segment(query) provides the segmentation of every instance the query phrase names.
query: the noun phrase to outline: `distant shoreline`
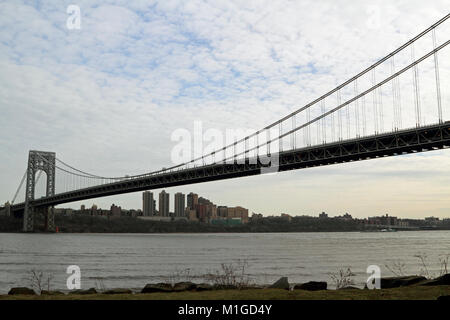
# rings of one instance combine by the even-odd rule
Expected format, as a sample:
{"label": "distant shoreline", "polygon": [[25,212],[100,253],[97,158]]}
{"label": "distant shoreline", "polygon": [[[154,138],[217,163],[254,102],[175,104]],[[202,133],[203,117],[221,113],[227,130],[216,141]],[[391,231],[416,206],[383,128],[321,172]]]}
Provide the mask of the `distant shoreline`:
{"label": "distant shoreline", "polygon": [[[269,234],[304,233],[386,233],[388,232],[376,231],[357,231],[359,230],[351,231],[265,231],[261,232],[257,231],[231,231],[213,231],[181,232],[115,232],[42,232],[38,231],[34,232],[10,231],[0,231],[0,234],[81,234],[79,235],[86,234],[230,234],[234,233],[239,234]],[[449,229],[418,229],[416,230],[400,230],[397,232],[427,232],[446,231],[450,231]]]}
{"label": "distant shoreline", "polygon": [[[266,218],[248,222],[244,224],[232,225],[223,224],[219,225],[188,221],[151,221],[130,217],[108,218],[84,215],[78,216],[55,216],[55,223],[59,233],[83,233],[140,234],[165,234],[176,233],[180,234],[193,233],[300,233],[323,232],[379,232],[386,233],[396,231],[427,231],[450,230],[450,224],[432,228],[421,228],[402,229],[396,226],[387,227],[383,226],[364,225],[355,220],[343,220],[331,218],[323,219],[311,217],[295,217],[288,221],[280,218]],[[14,217],[0,217],[0,233],[22,233],[22,220]],[[44,222],[42,217],[37,217],[35,223],[35,233],[44,233]]]}

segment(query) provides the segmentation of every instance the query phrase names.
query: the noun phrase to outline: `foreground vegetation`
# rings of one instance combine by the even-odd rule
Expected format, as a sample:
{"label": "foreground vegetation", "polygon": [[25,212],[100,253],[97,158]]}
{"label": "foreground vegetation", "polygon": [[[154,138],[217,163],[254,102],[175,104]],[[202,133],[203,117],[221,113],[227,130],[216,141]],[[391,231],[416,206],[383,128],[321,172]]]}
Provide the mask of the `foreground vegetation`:
{"label": "foreground vegetation", "polygon": [[77,294],[57,295],[38,295],[34,296],[26,295],[0,295],[0,300],[435,300],[441,296],[450,295],[450,286],[435,286],[431,287],[417,286],[406,287],[390,289],[372,290],[349,289],[343,290],[331,290],[315,291],[295,290],[291,291],[280,289],[259,289],[237,290],[219,290],[199,292],[182,292],[138,294],[99,294],[81,295]]}

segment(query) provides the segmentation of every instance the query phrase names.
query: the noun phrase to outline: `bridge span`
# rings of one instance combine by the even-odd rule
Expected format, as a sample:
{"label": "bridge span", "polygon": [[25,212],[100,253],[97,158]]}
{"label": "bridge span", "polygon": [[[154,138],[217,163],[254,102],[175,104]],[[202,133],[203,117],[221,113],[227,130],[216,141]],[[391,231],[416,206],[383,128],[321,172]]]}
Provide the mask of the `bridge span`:
{"label": "bridge span", "polygon": [[[448,68],[450,41],[448,30],[442,27],[450,18],[449,13],[441,19],[398,48],[356,75],[318,98],[265,127],[224,147],[191,160],[165,169],[139,175],[120,177],[105,177],[85,172],[67,164],[56,157],[56,153],[31,150],[29,154],[28,165],[20,184],[10,204],[0,209],[12,213],[24,213],[24,231],[34,231],[34,211],[42,211],[46,217],[47,230],[54,230],[54,206],[82,200],[140,191],[264,174],[272,172],[284,172],[292,170],[444,149],[450,146],[450,107],[450,97],[447,92],[450,82]],[[43,171],[47,177],[45,197],[34,199],[35,185]],[[57,180],[66,176],[79,183],[61,187]],[[20,203],[14,203],[22,185],[25,185],[25,200]],[[439,68],[439,56],[444,55],[444,68]],[[415,52],[420,52],[421,56],[416,58]],[[298,140],[300,134],[304,142]],[[284,146],[289,141],[289,148]]]}
{"label": "bridge span", "polygon": [[[450,120],[442,124],[404,130],[357,139],[354,139],[282,152],[270,155],[271,159],[278,158],[277,163],[273,168],[273,163],[264,164],[258,159],[246,159],[245,163],[220,163],[188,169],[175,170],[152,175],[81,189],[33,200],[32,205],[38,207],[47,207],[82,200],[146,190],[164,188],[233,178],[258,175],[264,172],[263,168],[268,168],[267,172],[278,172],[357,161],[442,149],[450,147]],[[24,210],[25,202],[11,206],[11,211],[17,211]]]}

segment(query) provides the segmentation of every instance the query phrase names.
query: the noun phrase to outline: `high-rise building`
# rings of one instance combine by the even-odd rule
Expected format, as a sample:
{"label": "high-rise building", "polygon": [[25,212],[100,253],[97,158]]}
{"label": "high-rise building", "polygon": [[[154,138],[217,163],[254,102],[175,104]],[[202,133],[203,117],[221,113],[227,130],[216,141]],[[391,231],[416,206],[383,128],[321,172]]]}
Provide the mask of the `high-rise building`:
{"label": "high-rise building", "polygon": [[97,205],[93,204],[91,208],[90,212],[92,216],[96,216],[98,213],[98,209]]}
{"label": "high-rise building", "polygon": [[110,215],[114,217],[120,217],[122,212],[121,207],[119,206],[117,206],[114,204],[113,203],[110,209]]}
{"label": "high-rise building", "polygon": [[153,193],[149,191],[145,191],[144,193],[143,191],[143,216],[154,216],[156,212],[155,200],[154,199]]}
{"label": "high-rise building", "polygon": [[192,193],[192,192],[187,195],[187,207],[192,210],[195,210],[196,206],[197,204],[198,206],[198,194]]}
{"label": "high-rise building", "polygon": [[243,223],[247,223],[248,221],[248,209],[238,206],[236,207],[235,208],[235,217],[241,218]]}
{"label": "high-rise building", "polygon": [[226,218],[228,215],[228,207],[226,206],[219,206],[217,209],[217,215],[220,217]]}
{"label": "high-rise building", "polygon": [[164,189],[159,195],[159,215],[163,217],[169,217],[169,193],[166,193]]}
{"label": "high-rise building", "polygon": [[174,201],[175,207],[174,205],[175,209],[174,213],[175,217],[182,217],[184,216],[185,204],[185,194],[179,192],[177,193],[176,193],[174,198],[175,202]]}
{"label": "high-rise building", "polygon": [[189,219],[187,220],[194,221],[198,221],[197,214],[196,210],[189,209],[187,206],[185,210],[185,216]]}
{"label": "high-rise building", "polygon": [[201,204],[197,204],[196,206],[196,210],[197,216],[199,220],[200,221],[205,223],[208,221],[207,218],[207,205]]}
{"label": "high-rise building", "polygon": [[208,205],[212,205],[213,203],[208,199],[201,197],[198,198],[198,203],[201,204]]}

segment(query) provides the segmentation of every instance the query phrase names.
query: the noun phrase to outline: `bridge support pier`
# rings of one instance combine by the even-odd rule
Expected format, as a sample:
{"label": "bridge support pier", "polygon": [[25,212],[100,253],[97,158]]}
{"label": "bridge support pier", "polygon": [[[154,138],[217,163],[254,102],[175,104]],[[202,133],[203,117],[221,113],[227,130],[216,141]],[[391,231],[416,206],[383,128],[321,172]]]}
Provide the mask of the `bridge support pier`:
{"label": "bridge support pier", "polygon": [[45,213],[45,231],[48,232],[55,232],[56,230],[54,218],[55,216],[55,210],[53,206],[52,207],[48,207]]}
{"label": "bridge support pier", "polygon": [[[23,232],[34,232],[34,221],[35,209],[32,203],[34,199],[35,187],[35,182],[36,172],[40,170],[44,171],[47,175],[46,194],[47,197],[55,195],[55,162],[56,156],[54,152],[47,152],[31,150],[29,153],[27,172],[25,201],[25,205],[23,221]],[[53,218],[48,218],[49,222],[51,219],[51,223],[54,227],[54,222]],[[47,217],[46,219],[46,227],[47,225]],[[49,215],[44,212],[44,215]]]}
{"label": "bridge support pier", "polygon": [[33,232],[34,230],[34,209],[32,206],[28,206],[26,205],[23,218],[23,231],[26,232]]}

